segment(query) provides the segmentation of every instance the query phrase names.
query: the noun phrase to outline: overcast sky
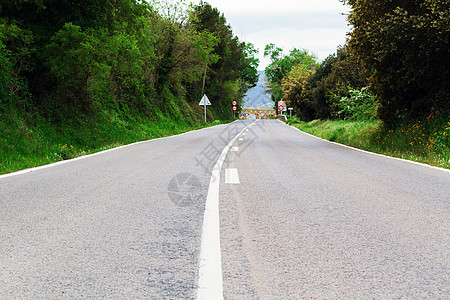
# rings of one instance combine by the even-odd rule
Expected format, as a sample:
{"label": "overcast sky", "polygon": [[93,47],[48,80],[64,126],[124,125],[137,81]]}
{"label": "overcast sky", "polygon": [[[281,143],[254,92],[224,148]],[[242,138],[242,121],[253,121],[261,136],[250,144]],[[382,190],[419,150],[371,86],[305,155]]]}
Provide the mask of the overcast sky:
{"label": "overcast sky", "polygon": [[[269,61],[263,58],[264,48],[266,44],[272,43],[284,49],[287,54],[293,47],[306,49],[317,55],[320,61],[335,52],[338,45],[344,45],[346,38],[346,34],[351,28],[347,25],[346,16],[342,13],[347,13],[349,9],[338,0],[205,0],[224,14],[234,33],[241,41],[253,43],[259,50],[260,65],[258,70],[264,70]],[[193,2],[199,4],[199,0]]]}

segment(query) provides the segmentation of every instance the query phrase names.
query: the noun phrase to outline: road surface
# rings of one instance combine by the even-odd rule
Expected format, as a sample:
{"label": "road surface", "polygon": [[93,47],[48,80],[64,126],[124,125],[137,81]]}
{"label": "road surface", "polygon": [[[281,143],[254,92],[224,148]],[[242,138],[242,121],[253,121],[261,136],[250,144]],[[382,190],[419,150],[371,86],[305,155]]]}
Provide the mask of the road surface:
{"label": "road surface", "polygon": [[[145,142],[48,167],[10,176],[0,176],[0,298],[195,298],[199,294],[199,282],[205,265],[218,267],[221,278],[211,280],[227,299],[322,298],[446,298],[450,293],[449,233],[450,175],[448,171],[366,153],[314,138],[276,120],[240,121],[169,138]],[[218,196],[220,239],[219,264],[205,254],[211,243],[205,237],[209,221],[204,222],[206,202],[212,201],[214,191]],[[218,181],[217,191],[210,187],[215,173]],[[223,164],[217,168],[222,153]]]}

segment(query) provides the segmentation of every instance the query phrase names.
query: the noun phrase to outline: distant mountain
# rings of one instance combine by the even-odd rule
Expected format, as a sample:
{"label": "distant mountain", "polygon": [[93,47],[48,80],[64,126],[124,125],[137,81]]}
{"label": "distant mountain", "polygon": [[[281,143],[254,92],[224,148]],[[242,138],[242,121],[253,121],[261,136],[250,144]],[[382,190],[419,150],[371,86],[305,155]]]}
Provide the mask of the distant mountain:
{"label": "distant mountain", "polygon": [[265,92],[266,84],[265,71],[258,71],[259,77],[259,81],[255,87],[248,90],[243,100],[244,106],[246,108],[274,108],[274,103],[271,99],[271,95]]}

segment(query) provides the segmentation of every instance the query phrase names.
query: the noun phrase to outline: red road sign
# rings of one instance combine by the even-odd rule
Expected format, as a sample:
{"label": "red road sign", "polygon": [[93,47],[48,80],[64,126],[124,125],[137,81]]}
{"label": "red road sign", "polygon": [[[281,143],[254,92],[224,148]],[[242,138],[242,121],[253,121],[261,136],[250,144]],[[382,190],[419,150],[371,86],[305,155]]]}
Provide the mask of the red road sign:
{"label": "red road sign", "polygon": [[284,111],[284,106],[283,105],[279,105],[278,108],[279,111]]}
{"label": "red road sign", "polygon": [[237,106],[237,101],[232,101],[232,105],[235,106]]}
{"label": "red road sign", "polygon": [[232,109],[233,111],[237,111],[237,106],[233,106]]}

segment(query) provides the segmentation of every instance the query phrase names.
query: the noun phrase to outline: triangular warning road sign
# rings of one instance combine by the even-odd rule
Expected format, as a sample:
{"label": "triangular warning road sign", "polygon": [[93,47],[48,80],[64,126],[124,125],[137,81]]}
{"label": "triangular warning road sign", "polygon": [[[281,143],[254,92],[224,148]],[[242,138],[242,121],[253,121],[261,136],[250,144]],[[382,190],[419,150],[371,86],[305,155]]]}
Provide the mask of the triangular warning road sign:
{"label": "triangular warning road sign", "polygon": [[200,105],[211,105],[211,104],[207,96],[206,97],[206,93],[205,96],[204,94],[199,104]]}

